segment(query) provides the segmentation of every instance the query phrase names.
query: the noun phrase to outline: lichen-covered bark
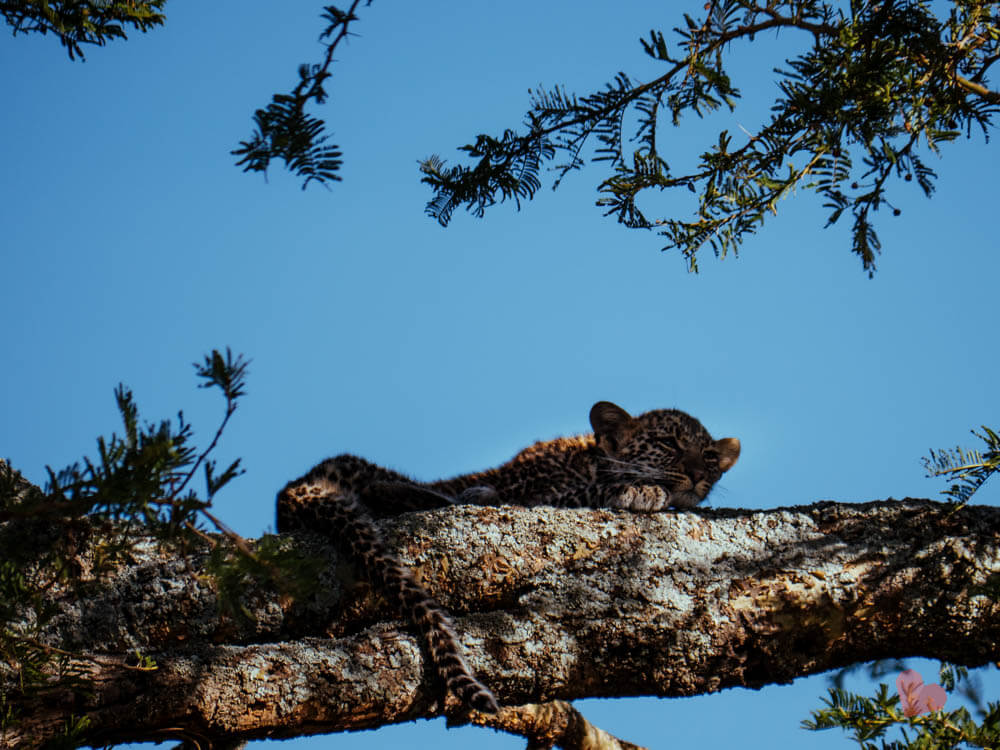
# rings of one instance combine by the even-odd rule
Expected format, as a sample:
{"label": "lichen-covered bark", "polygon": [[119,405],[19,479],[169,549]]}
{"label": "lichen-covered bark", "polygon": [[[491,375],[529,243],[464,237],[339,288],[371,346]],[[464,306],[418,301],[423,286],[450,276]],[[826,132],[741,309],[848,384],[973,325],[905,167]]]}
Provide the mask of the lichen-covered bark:
{"label": "lichen-covered bark", "polygon": [[[828,503],[763,511],[712,510],[644,515],[606,511],[470,507],[404,516],[382,524],[392,544],[453,613],[473,668],[507,705],[596,696],[691,695],[737,685],[757,687],[865,660],[920,655],[973,665],[1000,660],[1000,606],[983,588],[1000,580],[1000,508],[970,507],[955,511],[931,501],[910,500],[849,504]],[[138,558],[80,599],[54,588],[51,595],[61,610],[41,638],[50,646],[94,656],[92,696],[48,695],[24,704],[26,720],[3,740],[13,747],[47,736],[72,713],[90,717],[93,743],[186,736],[212,740],[288,736],[377,726],[445,712],[441,688],[425,665],[414,631],[363,585],[344,583],[333,552],[313,538],[290,542],[329,556],[331,563],[316,596],[305,602],[288,602],[270,591],[251,588],[245,600],[255,622],[220,618],[212,585],[202,574],[200,554],[183,561],[145,543]],[[120,669],[115,664],[136,649],[155,658],[159,668],[151,673]],[[82,543],[78,565],[86,570],[88,550]]]}

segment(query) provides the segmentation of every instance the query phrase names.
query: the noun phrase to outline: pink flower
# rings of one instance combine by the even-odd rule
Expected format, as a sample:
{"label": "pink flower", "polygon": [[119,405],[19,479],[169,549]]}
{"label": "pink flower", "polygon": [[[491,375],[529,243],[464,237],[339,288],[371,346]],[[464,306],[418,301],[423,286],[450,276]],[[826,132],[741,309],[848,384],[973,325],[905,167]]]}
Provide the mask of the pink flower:
{"label": "pink flower", "polygon": [[945,705],[947,697],[945,690],[938,684],[925,685],[921,675],[914,670],[906,670],[899,675],[896,681],[897,689],[899,693],[903,710],[905,716],[912,717],[923,713],[941,709]]}

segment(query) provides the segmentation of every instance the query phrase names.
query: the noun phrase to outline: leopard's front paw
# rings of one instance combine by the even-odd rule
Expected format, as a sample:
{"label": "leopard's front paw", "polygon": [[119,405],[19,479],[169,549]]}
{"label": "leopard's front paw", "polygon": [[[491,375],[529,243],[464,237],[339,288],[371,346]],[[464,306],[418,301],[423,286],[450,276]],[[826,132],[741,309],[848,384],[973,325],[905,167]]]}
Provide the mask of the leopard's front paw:
{"label": "leopard's front paw", "polygon": [[612,502],[612,507],[625,509],[640,512],[655,512],[663,510],[670,506],[671,498],[671,493],[662,487],[655,485],[626,486]]}

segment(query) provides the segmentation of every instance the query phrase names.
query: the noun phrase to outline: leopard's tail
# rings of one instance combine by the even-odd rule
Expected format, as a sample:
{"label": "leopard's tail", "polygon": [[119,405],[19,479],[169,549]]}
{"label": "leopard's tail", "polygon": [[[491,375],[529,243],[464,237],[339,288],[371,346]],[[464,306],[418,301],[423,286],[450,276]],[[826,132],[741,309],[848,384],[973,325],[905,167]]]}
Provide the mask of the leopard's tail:
{"label": "leopard's tail", "polygon": [[382,588],[404,615],[411,617],[419,629],[429,652],[432,664],[448,688],[467,706],[478,711],[496,713],[499,709],[496,699],[489,689],[474,677],[464,658],[461,646],[448,613],[415,578],[412,572],[387,549],[380,533],[361,504],[350,494],[346,494],[334,482],[324,478],[312,478],[288,484],[278,495],[278,531],[304,529],[323,534],[339,542],[361,566],[375,585]]}

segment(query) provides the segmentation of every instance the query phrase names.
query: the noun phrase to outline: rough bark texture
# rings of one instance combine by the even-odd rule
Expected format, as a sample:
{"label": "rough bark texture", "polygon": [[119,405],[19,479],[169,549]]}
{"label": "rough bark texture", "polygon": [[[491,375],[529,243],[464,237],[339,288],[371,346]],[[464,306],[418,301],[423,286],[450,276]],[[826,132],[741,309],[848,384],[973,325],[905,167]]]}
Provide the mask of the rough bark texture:
{"label": "rough bark texture", "polygon": [[[734,686],[758,687],[869,659],[923,655],[973,666],[1000,659],[1000,606],[981,589],[1000,579],[1000,509],[974,506],[956,511],[923,499],[852,504],[825,503],[763,511],[711,510],[645,515],[606,511],[469,507],[404,516],[382,524],[390,542],[453,613],[472,667],[507,705],[596,696],[692,695]],[[100,657],[92,666],[92,696],[49,695],[24,705],[26,721],[0,742],[22,747],[59,730],[70,713],[90,717],[93,743],[176,737],[221,741],[357,729],[441,714],[448,710],[412,630],[363,585],[345,583],[333,551],[315,539],[288,540],[331,559],[316,596],[306,602],[287,602],[267,590],[252,589],[244,602],[257,618],[252,624],[220,617],[211,583],[202,574],[203,554],[182,560],[146,543],[135,561],[92,585],[92,594],[82,599],[52,590],[59,612],[42,639],[51,646]],[[115,666],[136,648],[156,659],[158,670],[144,673]],[[90,552],[84,539],[76,563],[85,572]]]}

